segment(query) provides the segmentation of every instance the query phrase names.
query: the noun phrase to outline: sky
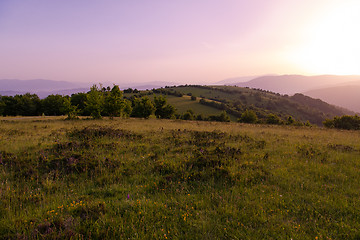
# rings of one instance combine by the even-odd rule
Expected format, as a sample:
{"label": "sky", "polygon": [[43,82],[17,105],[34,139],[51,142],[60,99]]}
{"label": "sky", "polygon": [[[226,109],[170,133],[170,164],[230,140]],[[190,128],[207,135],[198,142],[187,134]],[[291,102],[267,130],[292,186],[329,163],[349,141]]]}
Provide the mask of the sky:
{"label": "sky", "polygon": [[46,79],[76,82],[97,82],[132,83],[159,81],[193,84],[211,83],[228,78],[269,74],[300,74],[309,75],[328,74],[349,75],[360,74],[360,13],[360,1],[354,0],[170,0],[0,0],[0,79]]}

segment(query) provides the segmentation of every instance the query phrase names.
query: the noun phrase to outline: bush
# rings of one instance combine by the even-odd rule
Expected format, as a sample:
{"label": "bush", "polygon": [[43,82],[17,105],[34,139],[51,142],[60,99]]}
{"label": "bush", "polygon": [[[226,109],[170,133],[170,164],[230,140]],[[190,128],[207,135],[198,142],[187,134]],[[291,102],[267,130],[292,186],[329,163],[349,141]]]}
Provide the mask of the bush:
{"label": "bush", "polygon": [[272,124],[276,125],[281,124],[281,120],[277,115],[273,114],[269,114],[266,119],[266,123],[268,124]]}
{"label": "bush", "polygon": [[155,108],[151,100],[147,97],[143,97],[141,98],[135,98],[133,101],[132,116],[134,117],[145,118],[147,119],[155,110]]}
{"label": "bush", "polygon": [[247,123],[256,123],[258,119],[256,113],[254,111],[250,110],[245,110],[247,111],[243,112],[241,116],[238,120],[238,122]]}
{"label": "bush", "polygon": [[194,112],[192,110],[188,110],[182,115],[182,119],[185,120],[193,120],[195,119]]}
{"label": "bush", "polygon": [[230,118],[229,117],[224,110],[221,114],[217,115],[212,115],[208,117],[209,121],[227,122],[230,122]]}
{"label": "bush", "polygon": [[323,123],[324,126],[328,128],[333,128],[351,130],[360,130],[360,117],[356,115],[355,116],[345,115],[344,116],[338,117],[334,117],[334,119],[333,120],[329,119],[326,119]]}

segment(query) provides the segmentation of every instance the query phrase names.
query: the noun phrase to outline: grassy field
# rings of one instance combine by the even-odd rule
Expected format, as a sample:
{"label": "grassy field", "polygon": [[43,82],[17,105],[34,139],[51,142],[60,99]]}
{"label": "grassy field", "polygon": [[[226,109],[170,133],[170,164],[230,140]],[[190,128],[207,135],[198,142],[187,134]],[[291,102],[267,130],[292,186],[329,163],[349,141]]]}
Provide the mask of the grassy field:
{"label": "grassy field", "polygon": [[[182,114],[183,114],[188,110],[192,110],[196,115],[200,114],[204,117],[208,117],[211,115],[219,115],[224,111],[208,106],[199,103],[200,98],[196,98],[198,99],[194,101],[192,101],[190,96],[185,95],[181,97],[179,97],[168,95],[170,96],[166,96],[167,102],[175,107],[177,111],[177,113]],[[228,116],[229,116],[231,121],[236,122],[237,120],[238,119],[234,116],[229,114]],[[212,100],[207,100],[210,101]]]}
{"label": "grassy field", "polygon": [[148,119],[115,119],[66,121],[60,118],[37,117],[33,118],[0,118],[0,239],[207,239],[360,239],[360,132],[284,126],[250,125],[235,123],[225,123]]}
{"label": "grassy field", "polygon": [[[181,97],[174,96],[170,95],[165,96],[167,103],[175,107],[176,111],[176,113],[180,114],[184,114],[187,110],[192,110],[196,116],[200,114],[204,117],[208,117],[212,115],[220,115],[223,111],[216,108],[204,105],[199,103],[200,98],[197,98],[197,100],[192,101],[190,96],[184,95]],[[231,121],[236,122],[237,120],[238,119],[234,116],[229,114],[227,115],[229,116]],[[154,96],[159,96],[162,94],[153,94],[155,95],[150,95],[149,97],[152,101]],[[134,94],[123,94],[127,97],[129,97],[133,95]],[[207,100],[210,101],[212,100]]]}

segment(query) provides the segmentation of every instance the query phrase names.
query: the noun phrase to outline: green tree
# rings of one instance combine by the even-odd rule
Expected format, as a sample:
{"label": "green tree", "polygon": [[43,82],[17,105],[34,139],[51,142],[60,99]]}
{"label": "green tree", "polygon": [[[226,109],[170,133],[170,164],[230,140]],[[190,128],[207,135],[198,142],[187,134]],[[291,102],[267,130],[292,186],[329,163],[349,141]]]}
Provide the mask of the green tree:
{"label": "green tree", "polygon": [[1,94],[0,96],[0,115],[3,115],[4,110],[5,112],[6,105],[2,98]]}
{"label": "green tree", "polygon": [[58,94],[54,95],[53,94],[46,97],[46,98],[41,101],[42,106],[42,110],[45,115],[52,116],[57,116],[66,114],[64,112],[63,106],[64,104],[64,97]]}
{"label": "green tree", "polygon": [[88,94],[80,92],[71,95],[71,103],[74,107],[75,105],[79,111],[79,112],[80,115],[84,115],[88,116],[91,114],[85,110],[86,106],[85,101],[86,103],[87,95]]}
{"label": "green tree", "polygon": [[132,116],[134,117],[145,118],[149,118],[152,113],[154,112],[155,108],[151,100],[146,96],[145,96],[141,98],[134,98],[133,103]]}
{"label": "green tree", "polygon": [[16,115],[27,116],[35,116],[40,115],[41,102],[38,96],[35,94],[25,93],[27,94],[19,95],[15,95],[14,99],[16,103],[15,110],[16,108]]}
{"label": "green tree", "polygon": [[157,97],[155,95],[154,99],[155,111],[155,116],[158,118],[160,118],[165,119],[163,118],[169,119],[173,117],[175,113],[175,109],[172,105],[166,104],[166,98],[163,96],[161,95]]}
{"label": "green tree", "polygon": [[104,98],[103,94],[99,88],[95,85],[93,85],[90,90],[87,94],[87,98],[85,104],[86,106],[86,110],[89,111],[89,112],[93,119],[100,119],[102,118],[101,114],[104,103]]}
{"label": "green tree", "polygon": [[124,106],[122,114],[123,117],[129,117],[131,114],[133,109],[132,106],[132,102],[126,99],[124,99],[123,102]]}
{"label": "green tree", "polygon": [[67,114],[67,119],[70,120],[76,119],[78,118],[79,110],[78,111],[77,106],[72,105],[69,97],[64,97],[63,105],[63,109],[62,109],[65,114]]}
{"label": "green tree", "polygon": [[5,105],[4,109],[2,114],[5,116],[16,116],[17,114],[16,104],[16,100],[11,96],[4,96],[3,95],[2,100]]}
{"label": "green tree", "polygon": [[256,113],[254,111],[250,110],[247,109],[246,111],[242,113],[240,118],[238,120],[239,122],[246,123],[256,123],[258,119]]}
{"label": "green tree", "polygon": [[104,104],[104,108],[106,112],[111,118],[120,116],[124,108],[124,103],[123,98],[122,100],[123,95],[121,91],[117,85],[114,85],[110,92],[106,95]]}

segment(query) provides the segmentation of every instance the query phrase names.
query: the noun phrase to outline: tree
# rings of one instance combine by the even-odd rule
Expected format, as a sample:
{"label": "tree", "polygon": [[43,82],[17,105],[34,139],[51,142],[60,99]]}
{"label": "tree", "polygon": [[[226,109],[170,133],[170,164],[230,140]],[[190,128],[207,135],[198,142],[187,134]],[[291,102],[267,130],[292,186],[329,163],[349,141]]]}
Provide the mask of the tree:
{"label": "tree", "polygon": [[154,99],[155,111],[155,115],[157,118],[168,119],[172,118],[174,116],[175,112],[175,108],[172,106],[168,104],[166,104],[166,98],[163,96],[161,95],[157,97],[155,95]]}
{"label": "tree", "polygon": [[100,119],[102,118],[101,114],[102,108],[104,104],[104,99],[103,94],[100,90],[96,85],[93,85],[90,90],[87,94],[87,98],[85,103],[86,107],[86,110],[89,111],[89,112],[93,119]]}
{"label": "tree", "polygon": [[88,116],[91,114],[85,110],[86,106],[85,101],[86,103],[87,95],[88,94],[80,92],[71,95],[71,103],[74,107],[75,105],[79,111],[79,112],[80,115],[84,115]]}
{"label": "tree", "polygon": [[38,96],[35,94],[25,93],[27,94],[19,95],[15,95],[14,99],[16,103],[15,110],[16,108],[16,115],[27,116],[36,116],[40,115],[41,102]]}
{"label": "tree", "polygon": [[69,97],[64,97],[63,105],[63,109],[62,109],[65,114],[67,114],[67,119],[70,120],[77,119],[78,117],[79,109],[78,111],[77,106],[72,105]]}
{"label": "tree", "polygon": [[2,98],[1,94],[0,96],[0,115],[3,115],[4,110],[5,112],[6,105]]}
{"label": "tree", "polygon": [[145,96],[141,98],[136,98],[136,96],[133,100],[133,107],[132,114],[130,114],[134,117],[145,118],[149,118],[150,115],[154,112],[155,108],[151,100],[146,96]]}
{"label": "tree", "polygon": [[239,122],[246,123],[256,123],[258,119],[256,113],[254,111],[250,110],[247,109],[246,111],[242,113],[240,118],[238,120]]}
{"label": "tree", "polygon": [[169,119],[174,117],[176,112],[176,110],[174,106],[167,104],[163,109],[162,111],[162,115],[160,117],[165,119]]}
{"label": "tree", "polygon": [[132,102],[126,99],[123,100],[124,106],[123,111],[122,113],[123,117],[129,117],[131,114],[133,109],[132,108]]}
{"label": "tree", "polygon": [[45,115],[52,116],[56,116],[63,115],[65,114],[63,110],[64,100],[63,96],[62,96],[58,94],[54,95],[53,94],[46,97],[46,98],[41,101],[42,106],[42,110]]}
{"label": "tree", "polygon": [[2,101],[5,105],[4,109],[2,114],[5,116],[15,116],[17,115],[16,106],[16,100],[11,96],[2,96]]}
{"label": "tree", "polygon": [[104,108],[106,112],[111,118],[120,116],[124,108],[124,103],[123,98],[122,100],[123,95],[119,88],[119,86],[115,85],[114,85],[110,92],[106,95],[104,104]]}
{"label": "tree", "polygon": [[166,104],[166,98],[164,96],[160,95],[161,96],[154,96],[155,115],[159,119],[162,114],[163,109]]}

